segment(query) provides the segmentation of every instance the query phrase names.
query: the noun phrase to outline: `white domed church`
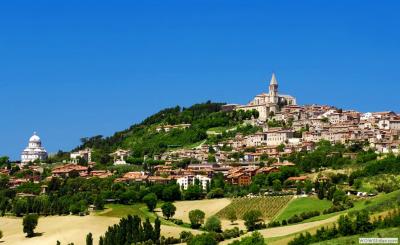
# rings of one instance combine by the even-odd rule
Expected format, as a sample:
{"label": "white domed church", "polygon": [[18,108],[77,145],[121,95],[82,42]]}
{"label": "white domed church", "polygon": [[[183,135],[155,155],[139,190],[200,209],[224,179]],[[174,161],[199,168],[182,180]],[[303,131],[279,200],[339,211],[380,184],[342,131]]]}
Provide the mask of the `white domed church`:
{"label": "white domed church", "polygon": [[34,134],[30,137],[28,145],[28,147],[23,150],[21,154],[21,163],[24,164],[35,161],[35,160],[39,159],[40,160],[46,160],[48,155],[46,150],[42,147],[42,143],[40,137],[34,131]]}

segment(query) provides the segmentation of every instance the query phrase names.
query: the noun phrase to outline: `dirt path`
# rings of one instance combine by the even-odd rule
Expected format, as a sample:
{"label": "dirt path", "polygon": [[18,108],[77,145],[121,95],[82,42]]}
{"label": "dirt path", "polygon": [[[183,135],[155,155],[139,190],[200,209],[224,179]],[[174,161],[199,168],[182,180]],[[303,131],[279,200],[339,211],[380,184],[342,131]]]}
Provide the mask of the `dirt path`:
{"label": "dirt path", "polygon": [[[277,227],[258,231],[262,234],[263,238],[279,237],[289,235],[296,233],[313,228],[328,224],[337,221],[340,215],[338,215],[324,220],[311,222],[281,227]],[[228,244],[235,240],[239,240],[237,239],[233,239],[222,242],[221,244]],[[244,236],[252,235],[249,233]]]}

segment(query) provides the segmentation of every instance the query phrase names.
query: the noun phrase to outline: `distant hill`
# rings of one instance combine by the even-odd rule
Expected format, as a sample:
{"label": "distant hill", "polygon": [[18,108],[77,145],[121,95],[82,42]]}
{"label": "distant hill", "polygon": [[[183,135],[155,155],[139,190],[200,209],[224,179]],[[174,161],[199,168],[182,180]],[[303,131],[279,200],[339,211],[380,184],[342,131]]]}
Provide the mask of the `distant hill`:
{"label": "distant hill", "polygon": [[[258,111],[238,112],[235,111],[227,112],[220,110],[225,103],[214,103],[209,101],[205,103],[196,104],[188,108],[178,106],[171,108],[164,109],[157,113],[147,118],[139,124],[133,125],[127,129],[116,133],[109,137],[104,137],[100,135],[81,139],[82,144],[73,150],[74,151],[88,147],[94,149],[93,160],[102,163],[108,163],[111,161],[109,154],[119,148],[132,150],[134,157],[141,157],[145,155],[151,156],[162,153],[170,149],[182,147],[190,147],[205,141],[210,141],[215,142],[226,138],[233,137],[237,132],[250,133],[258,130],[250,126],[240,126],[244,120],[253,117],[258,117]],[[178,125],[181,124],[190,124],[190,127],[185,129],[172,129],[168,132],[162,131],[158,132],[156,129],[163,125]],[[210,136],[206,134],[208,130],[214,128],[222,129],[236,127],[235,130],[224,133]]]}

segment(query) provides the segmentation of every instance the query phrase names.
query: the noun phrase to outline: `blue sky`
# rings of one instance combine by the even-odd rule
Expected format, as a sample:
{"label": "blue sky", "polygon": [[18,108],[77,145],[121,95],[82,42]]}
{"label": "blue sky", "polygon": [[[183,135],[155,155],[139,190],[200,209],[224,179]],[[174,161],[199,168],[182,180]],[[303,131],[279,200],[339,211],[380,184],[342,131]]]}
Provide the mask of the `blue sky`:
{"label": "blue sky", "polygon": [[296,96],[300,104],[314,103],[327,104],[364,111],[399,110],[400,68],[400,5],[398,1],[227,1],[151,1],[15,1],[0,2],[0,155],[8,155],[16,160],[34,130],[38,131],[48,151],[69,150],[79,144],[79,138],[98,134],[107,135],[126,128],[163,108],[179,104],[185,106],[208,100],[236,103],[246,103],[255,95],[266,90],[272,72],[276,72],[281,92]]}

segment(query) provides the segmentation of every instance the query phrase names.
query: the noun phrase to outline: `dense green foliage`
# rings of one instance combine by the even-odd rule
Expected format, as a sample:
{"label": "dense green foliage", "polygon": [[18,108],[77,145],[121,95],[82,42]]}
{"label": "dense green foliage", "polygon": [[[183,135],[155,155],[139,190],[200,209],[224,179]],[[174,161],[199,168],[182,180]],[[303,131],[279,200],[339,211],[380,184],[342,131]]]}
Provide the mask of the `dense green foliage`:
{"label": "dense green foliage", "polygon": [[115,226],[110,226],[104,236],[101,236],[99,244],[106,245],[134,244],[142,242],[146,242],[146,244],[154,244],[159,243],[160,239],[160,229],[161,223],[157,218],[153,227],[148,219],[142,223],[141,219],[137,216],[128,215],[127,217],[120,220],[119,224],[113,225]]}
{"label": "dense green foliage", "polygon": [[352,185],[354,184],[356,179],[358,178],[375,176],[375,175],[384,173],[393,174],[400,174],[400,156],[389,155],[384,158],[380,160],[373,160],[367,163],[363,169],[352,172],[350,176],[349,177],[349,184]]}
{"label": "dense green foliage", "polygon": [[218,243],[218,242],[213,235],[214,234],[206,233],[202,233],[204,234],[197,235],[190,239],[187,243],[189,245],[217,245]]}
{"label": "dense green foliage", "polygon": [[[47,194],[38,195],[40,191],[40,184],[36,184],[30,183],[29,186],[20,186],[19,192],[36,194],[37,196],[27,197],[16,197],[16,190],[7,188],[6,185],[0,187],[0,210],[3,216],[6,212],[10,212],[17,216],[21,216],[28,213],[37,213],[41,215],[46,215],[83,214],[87,211],[88,206],[92,204],[99,210],[103,208],[104,204],[107,200],[123,204],[131,204],[146,201],[146,204],[150,204],[150,209],[154,208],[158,200],[168,201],[181,200],[181,195],[180,188],[176,183],[164,184],[138,184],[114,183],[112,178],[107,178],[103,179],[97,178],[92,178],[88,179],[79,177],[77,178],[69,178],[65,179],[54,178],[48,183]],[[154,198],[149,200],[143,198],[148,195]],[[3,178],[0,177],[0,186]]]}
{"label": "dense green foliage", "polygon": [[[258,111],[235,111],[227,112],[221,111],[222,103],[215,103],[207,102],[200,104],[196,104],[188,108],[176,107],[165,109],[145,119],[142,123],[133,125],[128,129],[116,133],[112,136],[108,137],[104,137],[100,135],[89,138],[85,138],[81,139],[82,145],[75,149],[76,150],[88,147],[95,149],[92,157],[94,161],[105,164],[111,161],[110,153],[118,148],[124,148],[132,150],[137,160],[146,155],[150,156],[164,152],[168,149],[178,147],[187,146],[207,139],[207,129],[217,127],[227,127],[238,126],[245,120],[253,117],[258,118]],[[156,127],[162,125],[176,125],[179,124],[192,124],[188,129],[173,129],[168,132],[157,132]],[[239,127],[238,131],[251,131],[253,127],[248,126],[246,127]]]}
{"label": "dense green foliage", "polygon": [[327,240],[333,239],[339,237],[367,233],[376,229],[391,227],[396,227],[400,226],[400,209],[395,209],[394,211],[389,213],[385,218],[380,217],[371,222],[371,218],[369,214],[366,210],[359,211],[352,215],[341,216],[338,221],[338,225],[331,228],[327,228],[323,227],[317,230],[316,234],[312,235],[307,232],[304,234],[302,233],[289,243],[289,245],[305,245]]}
{"label": "dense green foliage", "polygon": [[229,245],[263,245],[265,244],[264,237],[258,232],[253,232],[251,236],[245,237],[243,238],[239,241],[235,241]]}

